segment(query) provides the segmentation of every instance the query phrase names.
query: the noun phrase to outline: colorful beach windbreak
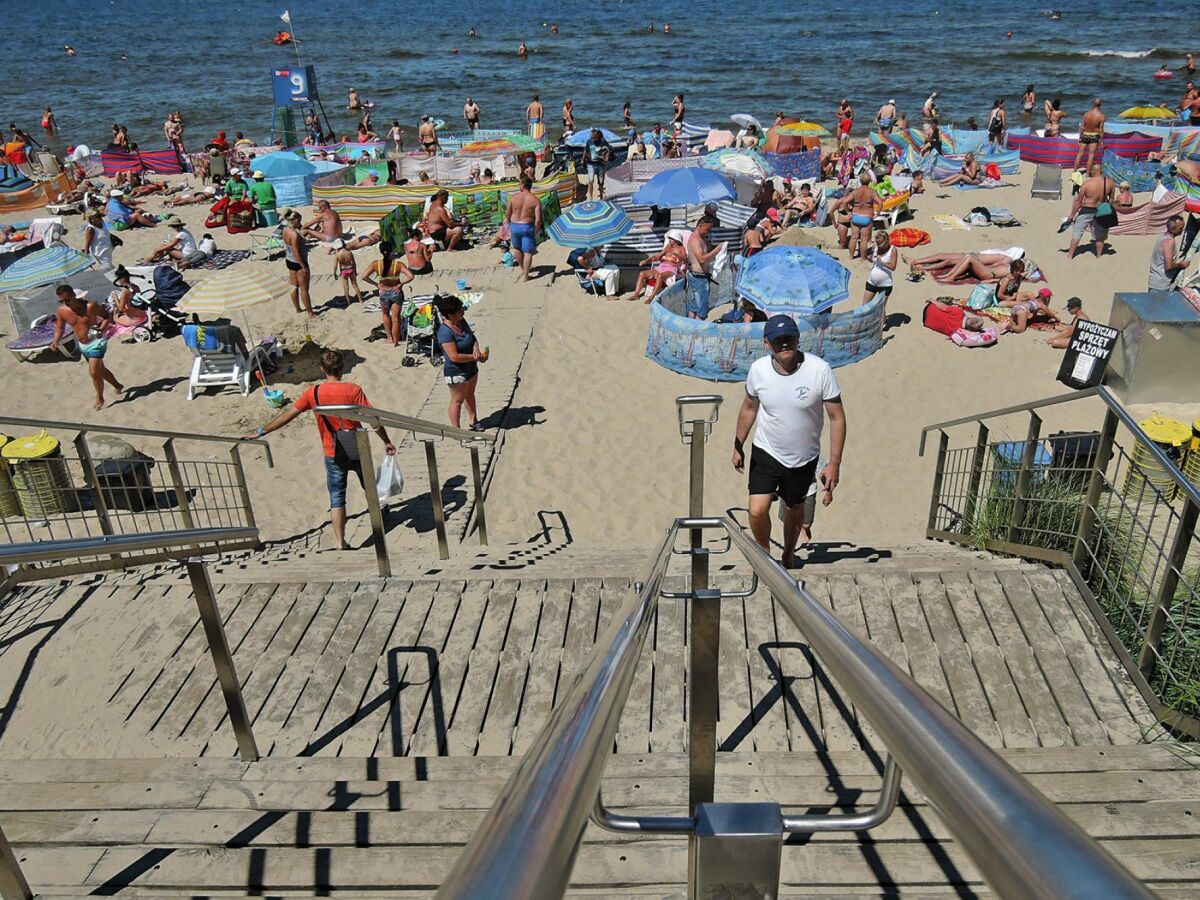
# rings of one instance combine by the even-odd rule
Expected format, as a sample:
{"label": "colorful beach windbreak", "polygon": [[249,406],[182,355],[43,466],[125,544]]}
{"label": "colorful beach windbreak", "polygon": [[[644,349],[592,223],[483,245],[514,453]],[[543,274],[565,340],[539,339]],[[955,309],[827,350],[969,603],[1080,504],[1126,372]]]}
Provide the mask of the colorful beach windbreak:
{"label": "colorful beach windbreak", "polygon": [[[706,380],[736,382],[745,380],[750,364],[767,352],[763,339],[763,324],[724,324],[687,318],[684,309],[687,295],[681,281],[662,294],[651,307],[646,356],[663,367],[679,373]],[[878,295],[866,304],[844,313],[833,312],[795,318],[800,330],[799,350],[817,355],[834,367],[844,366],[864,359],[882,347],[887,298]]]}

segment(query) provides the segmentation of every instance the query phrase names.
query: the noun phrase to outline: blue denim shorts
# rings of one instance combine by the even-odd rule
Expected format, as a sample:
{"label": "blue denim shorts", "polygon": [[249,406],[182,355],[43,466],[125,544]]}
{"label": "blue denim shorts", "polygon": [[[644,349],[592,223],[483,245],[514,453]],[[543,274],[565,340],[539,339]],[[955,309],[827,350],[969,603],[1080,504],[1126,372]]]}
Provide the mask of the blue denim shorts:
{"label": "blue denim shorts", "polygon": [[358,478],[360,485],[365,490],[361,466],[355,465],[345,468],[338,464],[334,457],[324,456],[327,485],[331,508],[344,508],[346,504],[346,492],[349,472],[354,472]]}
{"label": "blue denim shorts", "polygon": [[711,282],[703,277],[695,277],[690,272],[687,276],[688,299],[687,312],[694,314],[701,319],[706,319],[709,311],[709,305]]}

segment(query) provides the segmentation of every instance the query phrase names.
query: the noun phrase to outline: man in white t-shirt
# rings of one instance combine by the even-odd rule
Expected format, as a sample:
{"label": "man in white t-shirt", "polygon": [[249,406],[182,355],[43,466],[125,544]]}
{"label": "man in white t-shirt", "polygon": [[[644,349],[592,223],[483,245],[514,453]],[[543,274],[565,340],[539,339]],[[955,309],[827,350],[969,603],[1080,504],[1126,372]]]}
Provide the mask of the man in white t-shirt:
{"label": "man in white t-shirt", "polygon": [[755,540],[769,552],[771,531],[770,506],[777,494],[786,507],[782,561],[785,567],[793,566],[795,550],[803,521],[804,503],[817,470],[824,419],[827,414],[831,425],[831,445],[827,463],[819,477],[826,491],[832,492],[838,485],[846,431],[846,421],[838,384],[830,366],[823,359],[797,350],[799,331],[794,319],[779,314],[769,319],[764,327],[764,340],[771,353],[751,364],[746,383],[746,396],[738,415],[732,464],[739,473],[745,469],[744,443],[757,419],[749,467],[749,524]]}

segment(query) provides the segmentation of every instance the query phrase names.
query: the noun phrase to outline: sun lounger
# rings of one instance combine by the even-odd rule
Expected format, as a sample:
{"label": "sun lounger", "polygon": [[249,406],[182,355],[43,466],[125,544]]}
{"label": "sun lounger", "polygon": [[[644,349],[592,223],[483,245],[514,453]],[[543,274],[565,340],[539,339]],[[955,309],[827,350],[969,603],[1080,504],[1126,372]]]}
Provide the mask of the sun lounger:
{"label": "sun lounger", "polygon": [[[211,387],[237,386],[244,397],[250,393],[252,373],[269,364],[271,359],[282,356],[282,348],[275,338],[266,338],[248,352],[243,352],[240,328],[225,325],[231,332],[219,332],[218,326],[186,325],[183,329],[184,340],[194,357],[188,390],[188,401],[194,399],[197,389]],[[230,343],[221,343],[222,336]]]}
{"label": "sun lounger", "polygon": [[[49,349],[53,338],[56,311],[59,305],[54,286],[45,286],[36,290],[29,297],[9,296],[8,301],[16,339],[6,344],[6,348],[23,361],[31,360],[45,350]],[[58,349],[65,356],[69,358],[75,342],[74,333],[67,330],[60,339]]]}
{"label": "sun lounger", "polygon": [[1057,166],[1042,163],[1037,165],[1030,197],[1051,200],[1059,200],[1062,196],[1062,168]]}

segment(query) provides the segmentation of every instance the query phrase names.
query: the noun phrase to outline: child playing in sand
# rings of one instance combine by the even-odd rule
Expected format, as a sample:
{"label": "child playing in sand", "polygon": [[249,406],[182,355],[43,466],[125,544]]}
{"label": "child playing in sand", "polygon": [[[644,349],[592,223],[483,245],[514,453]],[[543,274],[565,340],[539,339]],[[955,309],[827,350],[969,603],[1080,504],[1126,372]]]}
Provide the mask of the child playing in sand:
{"label": "child playing in sand", "polygon": [[349,306],[350,300],[350,291],[353,290],[357,303],[362,301],[361,293],[357,280],[357,269],[353,252],[347,249],[343,240],[339,239],[333,243],[334,254],[335,278],[340,277],[342,281],[344,299]]}

